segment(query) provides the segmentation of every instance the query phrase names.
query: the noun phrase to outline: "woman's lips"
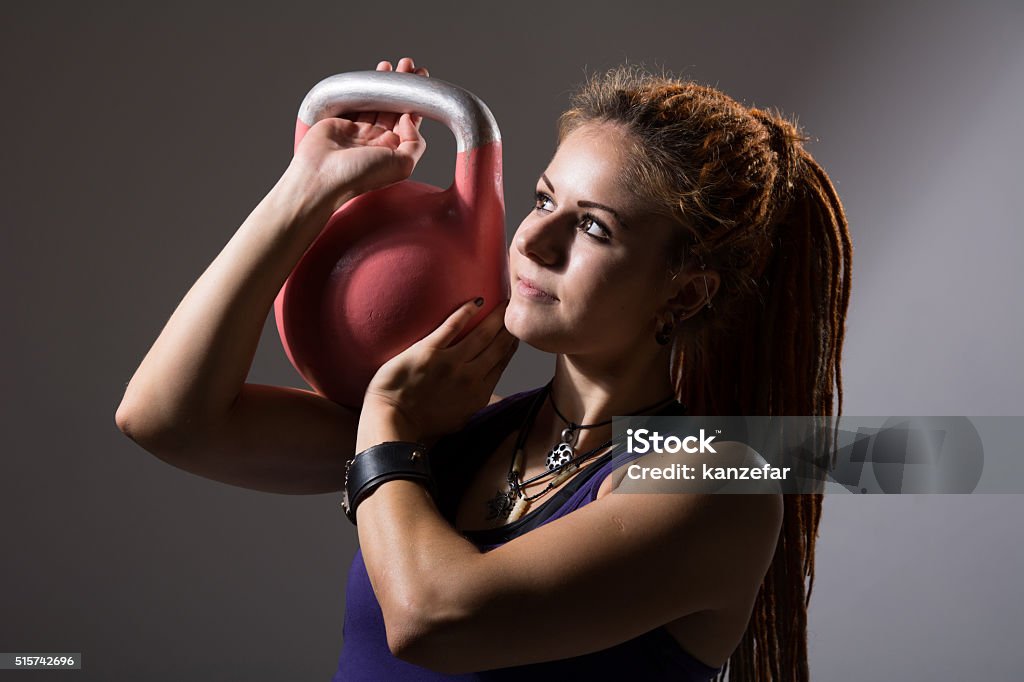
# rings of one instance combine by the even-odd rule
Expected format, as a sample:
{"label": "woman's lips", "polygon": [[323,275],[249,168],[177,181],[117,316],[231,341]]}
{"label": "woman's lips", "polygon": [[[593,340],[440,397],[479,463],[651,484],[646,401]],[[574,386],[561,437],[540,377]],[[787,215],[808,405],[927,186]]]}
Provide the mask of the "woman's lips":
{"label": "woman's lips", "polygon": [[535,301],[540,302],[554,303],[559,301],[556,297],[540,288],[531,281],[525,278],[519,277],[517,283],[517,292],[521,295]]}

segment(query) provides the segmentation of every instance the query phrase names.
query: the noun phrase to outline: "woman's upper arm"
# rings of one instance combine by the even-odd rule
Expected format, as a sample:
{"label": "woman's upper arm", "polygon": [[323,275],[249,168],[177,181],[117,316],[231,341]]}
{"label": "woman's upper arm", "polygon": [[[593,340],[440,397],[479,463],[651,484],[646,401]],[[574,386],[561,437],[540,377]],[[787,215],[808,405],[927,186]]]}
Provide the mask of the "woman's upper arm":
{"label": "woman's upper arm", "polygon": [[352,457],[359,414],[310,391],[293,388],[246,383],[225,416],[191,432],[177,442],[173,434],[162,443],[139,443],[158,457],[179,468],[204,477],[241,487],[270,492],[297,494],[323,493],[342,490],[345,464]]}
{"label": "woman's upper arm", "polygon": [[[781,523],[782,505],[779,495],[613,493],[482,555],[472,571],[451,588],[460,607],[449,612],[468,614],[458,622],[437,624],[419,649],[424,665],[439,665],[430,652],[445,651],[447,672],[489,669],[581,655],[616,645],[686,615],[700,611],[734,608],[738,600],[747,599],[751,605],[773,556]],[[514,646],[510,646],[509,634],[514,632]]]}

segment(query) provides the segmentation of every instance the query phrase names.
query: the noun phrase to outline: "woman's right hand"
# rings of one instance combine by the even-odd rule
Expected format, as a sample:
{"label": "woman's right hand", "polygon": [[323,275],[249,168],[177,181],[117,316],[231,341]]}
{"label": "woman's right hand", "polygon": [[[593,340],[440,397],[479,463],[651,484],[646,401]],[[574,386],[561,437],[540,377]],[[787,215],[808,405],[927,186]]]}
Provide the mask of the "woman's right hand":
{"label": "woman's right hand", "polygon": [[[421,117],[417,115],[379,112],[350,113],[348,118],[329,118],[319,121],[309,129],[296,149],[293,159],[286,172],[309,200],[327,203],[332,212],[351,197],[407,179],[426,148],[426,142],[419,132]],[[396,71],[417,74],[425,77],[429,75],[425,68],[416,68],[411,58],[402,58]],[[377,65],[377,71],[392,71],[391,62],[383,61]]]}
{"label": "woman's right hand", "polygon": [[[358,428],[358,413],[311,391],[246,383],[265,320],[290,273],[324,226],[332,211],[356,194],[407,178],[426,147],[417,129],[417,116],[360,112],[348,119],[334,118],[320,122],[307,132],[286,172],[250,215],[181,301],[131,379],[115,416],[117,426],[145,449],[176,466],[205,477],[253,489],[297,493],[317,493],[342,488],[346,461],[352,456]],[[400,62],[397,70],[428,75],[407,59]],[[392,65],[383,61],[377,69],[390,70]]]}

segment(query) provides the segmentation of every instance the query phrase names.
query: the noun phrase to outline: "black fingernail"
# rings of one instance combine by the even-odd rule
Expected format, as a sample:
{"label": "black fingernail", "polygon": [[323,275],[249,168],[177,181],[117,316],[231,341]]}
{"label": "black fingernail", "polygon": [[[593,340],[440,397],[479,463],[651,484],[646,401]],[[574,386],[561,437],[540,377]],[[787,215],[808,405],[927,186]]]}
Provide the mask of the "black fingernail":
{"label": "black fingernail", "polygon": [[483,297],[479,297],[474,300],[474,304],[478,307],[482,306],[484,302],[484,298]]}

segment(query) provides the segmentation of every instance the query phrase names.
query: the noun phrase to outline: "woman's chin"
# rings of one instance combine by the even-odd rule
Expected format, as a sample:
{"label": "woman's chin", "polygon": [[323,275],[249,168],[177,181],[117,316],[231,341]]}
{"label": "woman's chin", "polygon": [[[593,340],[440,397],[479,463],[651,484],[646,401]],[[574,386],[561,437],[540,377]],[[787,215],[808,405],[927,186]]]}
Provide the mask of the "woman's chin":
{"label": "woman's chin", "polygon": [[517,307],[513,299],[506,310],[504,324],[509,333],[524,343],[537,347],[536,342],[541,341],[545,335],[538,328],[538,321],[531,319],[531,315]]}
{"label": "woman's chin", "polygon": [[509,332],[523,343],[543,352],[554,353],[566,353],[573,345],[560,330],[552,329],[550,325],[532,324],[527,320],[518,319],[512,320],[506,315],[505,325]]}

